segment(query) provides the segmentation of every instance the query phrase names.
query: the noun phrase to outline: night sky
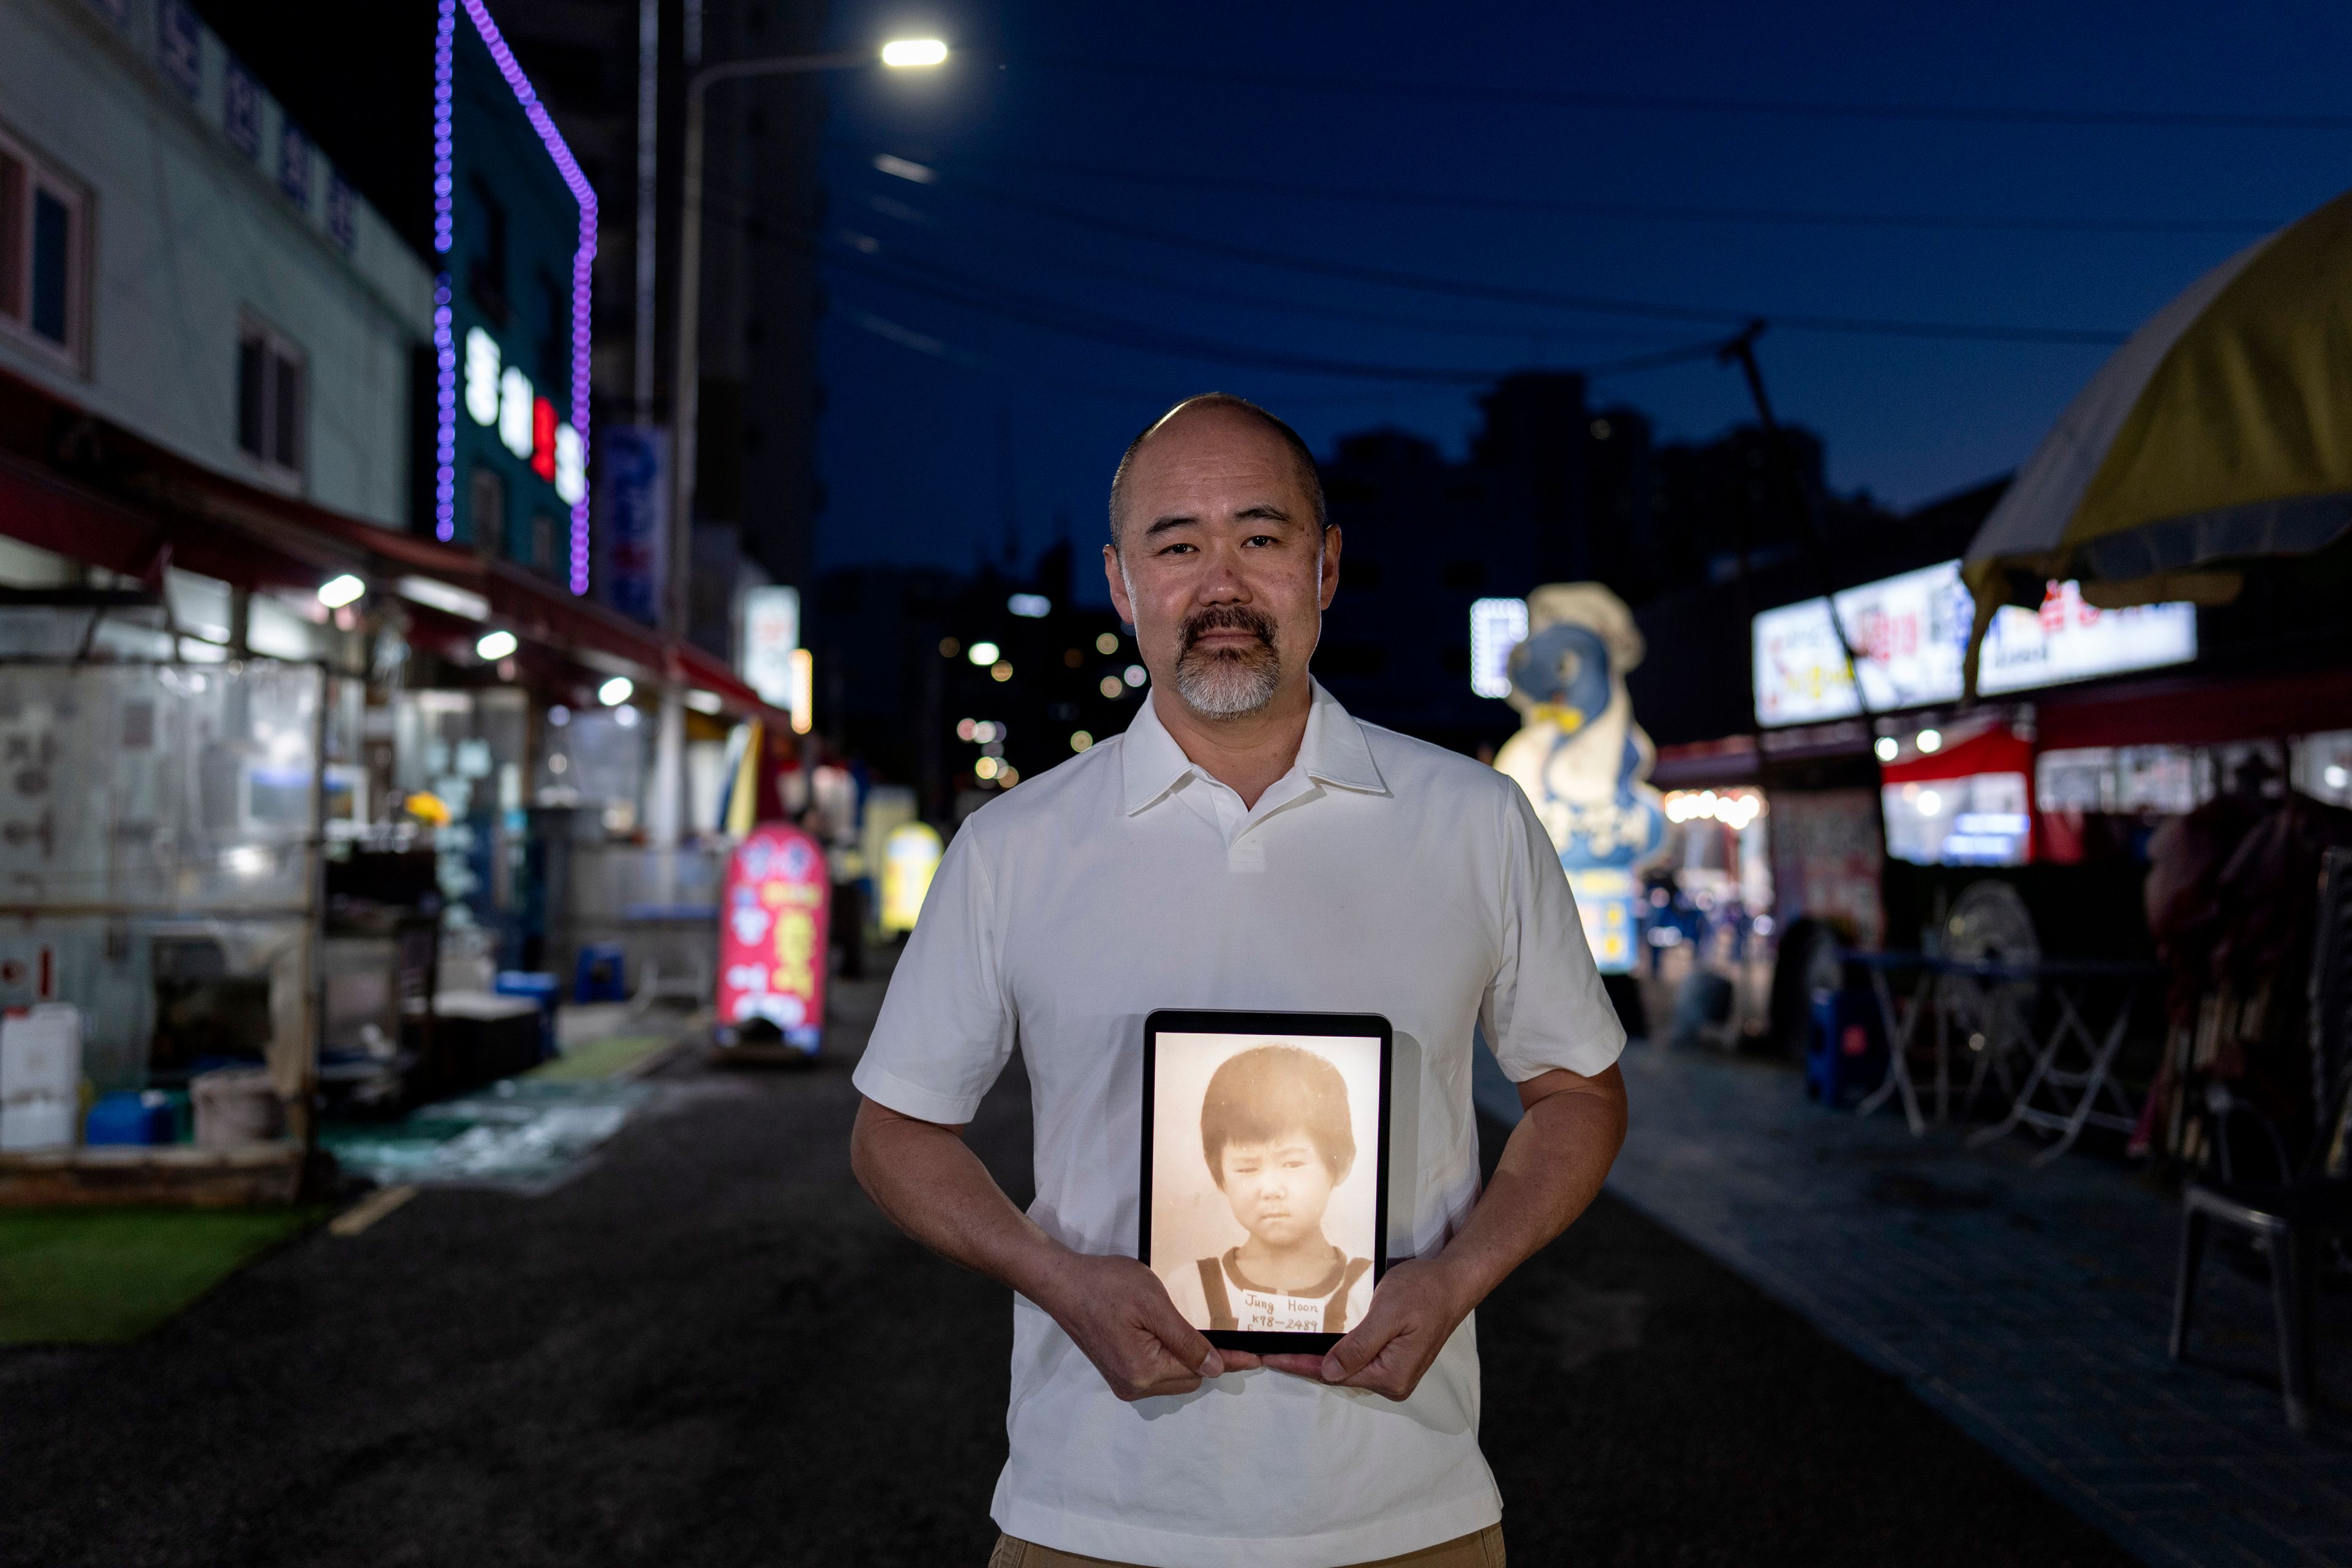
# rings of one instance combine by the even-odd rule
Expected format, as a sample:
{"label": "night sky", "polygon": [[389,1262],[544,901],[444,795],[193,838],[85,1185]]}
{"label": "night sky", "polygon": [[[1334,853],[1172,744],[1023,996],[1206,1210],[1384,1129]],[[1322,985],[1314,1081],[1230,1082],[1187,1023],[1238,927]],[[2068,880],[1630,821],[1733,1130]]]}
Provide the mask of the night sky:
{"label": "night sky", "polygon": [[[1087,5],[919,6],[842,0],[833,27],[842,47],[935,31],[961,52],[931,80],[877,71],[836,79],[827,148],[824,482],[820,566],[893,560],[965,567],[1002,550],[1009,510],[1024,556],[1053,539],[1060,515],[1083,545],[1098,542],[1108,473],[1126,438],[1170,401],[1211,387],[1246,394],[1288,417],[1320,452],[1340,433],[1391,423],[1461,451],[1482,381],[1513,367],[1600,367],[1721,337],[1742,314],[1786,319],[1761,345],[1779,410],[1826,437],[1832,484],[1907,507],[2014,468],[2109,349],[2066,334],[2122,334],[2222,258],[2337,193],[2352,173],[2352,108],[2343,93],[2352,10],[2341,5]],[[1661,439],[1708,437],[1748,415],[1738,375],[1706,361],[1596,375],[1594,402],[1628,401],[1657,417]],[[1797,316],[2026,331],[2042,342],[1800,328]],[[1515,291],[1691,310],[1691,320],[1494,297]],[[877,171],[881,153],[934,170],[928,184]],[[1406,274],[1460,288],[1404,288],[1340,272]]]}

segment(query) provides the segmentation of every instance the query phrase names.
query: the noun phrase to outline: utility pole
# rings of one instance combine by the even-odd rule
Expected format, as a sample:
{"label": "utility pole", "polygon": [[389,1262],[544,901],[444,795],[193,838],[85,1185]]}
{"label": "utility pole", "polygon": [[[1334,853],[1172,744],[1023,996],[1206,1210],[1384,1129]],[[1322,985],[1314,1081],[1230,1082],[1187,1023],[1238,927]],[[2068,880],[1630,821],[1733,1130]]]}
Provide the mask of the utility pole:
{"label": "utility pole", "polygon": [[636,167],[636,227],[635,255],[635,315],[633,366],[635,416],[640,426],[650,426],[654,417],[656,354],[657,163],[660,0],[639,0]]}
{"label": "utility pole", "polygon": [[[688,66],[683,159],[671,443],[670,506],[663,618],[673,642],[684,643],[689,636],[698,405],[699,297],[706,110],[709,88],[720,82],[751,77],[805,74],[871,65],[933,67],[947,59],[947,47],[934,40],[902,40],[885,45],[878,57],[865,51],[751,58],[700,67],[700,6],[688,0],[684,41]],[[656,748],[652,837],[657,847],[674,850],[682,834],[684,694],[674,682],[663,690]],[[640,175],[646,170],[646,65],[640,60]],[[675,854],[661,857],[664,900],[675,877]],[[639,322],[639,342],[646,340],[649,309]],[[641,50],[646,45],[646,10],[641,10]],[[647,11],[656,0],[640,0]]]}
{"label": "utility pole", "polygon": [[[1852,646],[1839,615],[1823,542],[1812,501],[1769,404],[1754,345],[1768,327],[1762,319],[1751,321],[1739,334],[1723,343],[1717,352],[1718,363],[1738,363],[1742,369],[1775,469],[1794,500],[1803,527],[1804,542],[1862,716],[1868,717],[1873,711]],[[1748,551],[1744,522],[1738,552],[1743,600],[1747,595]]]}

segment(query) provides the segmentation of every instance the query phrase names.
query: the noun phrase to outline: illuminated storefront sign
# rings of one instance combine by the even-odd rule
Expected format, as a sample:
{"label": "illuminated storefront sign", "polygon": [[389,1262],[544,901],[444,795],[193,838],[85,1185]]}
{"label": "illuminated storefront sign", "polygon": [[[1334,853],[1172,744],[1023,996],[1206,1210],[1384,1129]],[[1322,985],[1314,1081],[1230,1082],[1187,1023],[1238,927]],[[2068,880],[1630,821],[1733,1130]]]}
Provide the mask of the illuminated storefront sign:
{"label": "illuminated storefront sign", "polygon": [[[438,368],[434,502],[435,535],[446,542],[459,535],[460,388],[464,413],[555,489],[570,516],[568,548],[559,563],[535,558],[534,564],[560,569],[573,594],[585,595],[590,585],[591,542],[588,486],[593,278],[597,232],[597,196],[482,0],[438,0],[433,114],[435,290],[434,339]],[[460,247],[459,195],[490,188],[521,197],[511,186],[534,183],[508,149],[515,134],[538,143],[530,162],[542,184],[549,163],[567,199],[568,286],[557,284],[559,308],[568,303],[568,423],[482,327],[463,321],[460,315],[484,310],[492,327],[507,319],[499,282],[485,296],[479,270],[493,258],[504,262],[505,219],[469,227]],[[502,127],[479,87],[461,87],[494,71],[521,123]],[[517,550],[514,535],[477,539],[485,546]],[[503,519],[469,519],[471,525],[505,532]],[[518,223],[514,236],[523,243],[541,229]],[[460,11],[470,25],[471,39],[460,37]],[[540,558],[543,545],[523,552]]]}
{"label": "illuminated storefront sign", "polygon": [[764,701],[780,708],[791,709],[794,689],[793,653],[800,647],[800,599],[797,588],[782,585],[761,585],[746,590],[743,602],[740,666],[744,679]]}
{"label": "illuminated storefront sign", "polygon": [[2049,686],[2115,673],[2192,661],[2198,654],[2195,607],[2185,602],[2103,610],[2084,603],[2077,583],[2050,583],[2039,610],[2009,605],[1995,613],[1980,654],[1978,688],[1985,694],[1999,694]]}
{"label": "illuminated storefront sign", "polygon": [[495,428],[502,444],[515,456],[528,461],[535,473],[553,484],[560,498],[568,504],[579,503],[586,495],[585,447],[578,430],[558,419],[552,402],[538,394],[525,373],[519,367],[503,364],[500,347],[488,332],[478,326],[467,331],[465,346],[464,408],[478,426]]}
{"label": "illuminated storefront sign", "polygon": [[824,1016],[830,888],[825,855],[815,838],[797,826],[780,823],[761,826],[751,833],[730,856],[722,897],[718,1009],[722,1021],[738,1026],[761,1018],[774,1024],[788,1044],[814,1051],[819,1044]]}
{"label": "illuminated storefront sign", "polygon": [[940,835],[926,824],[909,821],[893,829],[886,839],[881,871],[879,925],[885,932],[912,931],[943,854]]}
{"label": "illuminated storefront sign", "polygon": [[1512,689],[1507,662],[1512,649],[1527,637],[1528,626],[1527,601],[1516,598],[1481,598],[1473,602],[1470,611],[1470,677],[1473,692],[1484,698],[1507,699]]}
{"label": "illuminated storefront sign", "polygon": [[[1979,690],[1990,696],[2184,662],[2196,658],[2195,610],[2183,602],[2104,612],[2084,604],[2076,583],[2052,583],[2040,610],[2006,605],[1995,614],[1982,650]],[[1964,659],[1974,605],[1956,560],[1842,591],[1835,595],[1838,617],[1859,668],[1864,696],[1874,713],[1958,700],[1964,693]],[[1754,697],[1759,722],[1770,727],[1853,717],[1862,711],[1825,600],[1817,598],[1761,612],[1752,621]]]}
{"label": "illuminated storefront sign", "polygon": [[[1836,595],[1839,618],[1860,668],[1864,691],[1874,712],[1958,699],[1963,691],[1962,664],[1972,613],[1971,601],[1954,561],[1847,590]],[[1819,598],[1761,612],[1753,620],[1753,665],[1758,720],[1767,726],[1853,717],[1860,710],[1826,602]]]}
{"label": "illuminated storefront sign", "polygon": [[1881,802],[1888,857],[1921,865],[2021,865],[2032,858],[2034,744],[2023,732],[1995,725],[1942,743],[1931,751],[1883,767]]}
{"label": "illuminated storefront sign", "polygon": [[1922,865],[2014,865],[2026,863],[2032,837],[2026,775],[2021,772],[1977,773],[1954,779],[1885,784],[1881,790],[1887,848],[1890,858]]}

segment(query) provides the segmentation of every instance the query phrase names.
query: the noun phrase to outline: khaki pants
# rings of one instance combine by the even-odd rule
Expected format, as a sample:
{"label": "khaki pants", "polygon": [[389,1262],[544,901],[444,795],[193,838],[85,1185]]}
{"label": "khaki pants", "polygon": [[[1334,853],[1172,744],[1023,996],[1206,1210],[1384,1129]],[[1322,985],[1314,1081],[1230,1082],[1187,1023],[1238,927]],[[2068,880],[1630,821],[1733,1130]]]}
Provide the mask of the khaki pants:
{"label": "khaki pants", "polygon": [[[1415,1552],[1357,1565],[1338,1565],[1334,1568],[1505,1568],[1506,1559],[1503,1535],[1500,1524]],[[1121,1568],[1108,1560],[1076,1555],[1001,1535],[988,1563],[988,1568]]]}

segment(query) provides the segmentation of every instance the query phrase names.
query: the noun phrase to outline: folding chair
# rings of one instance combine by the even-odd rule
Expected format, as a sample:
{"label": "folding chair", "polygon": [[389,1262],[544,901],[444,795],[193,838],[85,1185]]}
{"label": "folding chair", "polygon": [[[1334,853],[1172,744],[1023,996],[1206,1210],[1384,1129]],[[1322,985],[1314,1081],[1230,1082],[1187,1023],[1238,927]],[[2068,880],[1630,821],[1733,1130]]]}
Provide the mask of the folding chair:
{"label": "folding chair", "polygon": [[[2309,986],[2311,1043],[2318,1114],[2312,1143],[2299,1169],[2289,1162],[2284,1142],[2270,1121],[2217,1085],[2206,1097],[2214,1118],[2221,1181],[2193,1178],[2184,1190],[2183,1237],[2169,1347],[2171,1359],[2185,1360],[2198,1270],[2210,1225],[2217,1222],[2264,1238],[2271,1262],[2286,1420],[2294,1431],[2308,1431],[2312,1423],[2311,1310],[2318,1261],[2328,1240],[2352,1231],[2352,1182],[2342,1174],[2347,1090],[2352,1068],[2352,850],[2329,849],[2324,857]],[[2264,1184],[2236,1180],[2228,1131],[2232,1116],[2252,1119],[2268,1136],[2279,1178]]]}

